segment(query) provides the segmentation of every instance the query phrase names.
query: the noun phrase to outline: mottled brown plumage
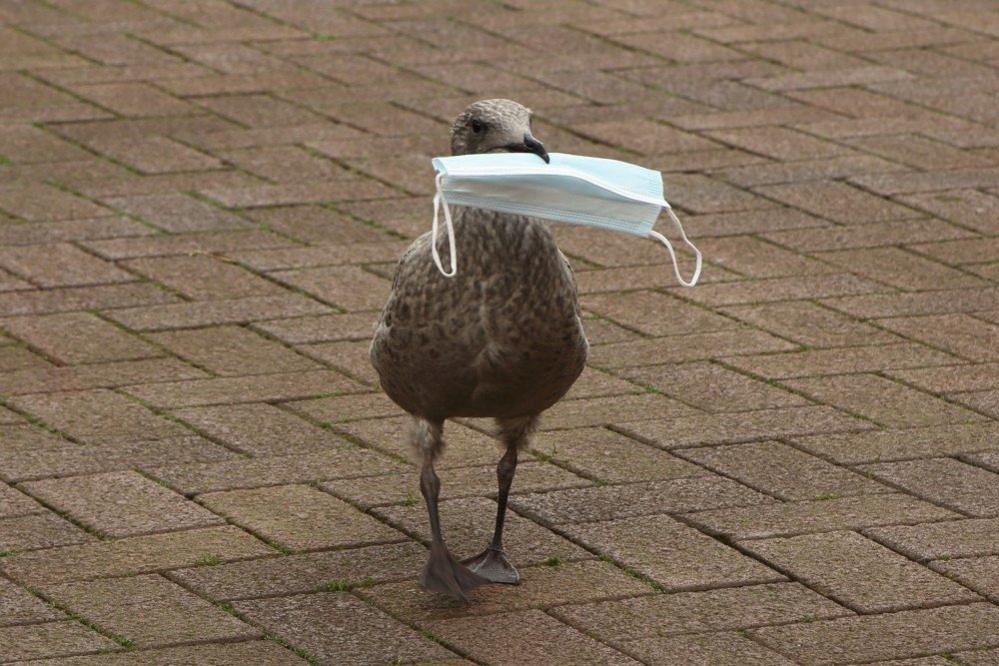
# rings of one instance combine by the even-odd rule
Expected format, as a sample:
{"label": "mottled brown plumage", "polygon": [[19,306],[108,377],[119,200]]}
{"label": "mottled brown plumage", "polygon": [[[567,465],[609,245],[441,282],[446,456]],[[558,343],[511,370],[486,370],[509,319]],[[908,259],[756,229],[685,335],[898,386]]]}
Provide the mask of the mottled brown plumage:
{"label": "mottled brown plumage", "polygon": [[[557,402],[567,392],[584,367],[588,346],[580,321],[575,282],[567,260],[558,249],[546,224],[533,218],[481,210],[454,207],[454,227],[460,265],[455,278],[442,276],[432,260],[430,234],[423,235],[412,244],[398,264],[390,294],[371,345],[371,360],[389,397],[415,417],[413,441],[423,461],[420,486],[428,505],[433,535],[432,555],[421,579],[427,588],[464,598],[466,590],[483,581],[517,582],[517,573],[502,554],[501,539],[505,505],[519,449],[526,446],[539,414]],[[432,465],[443,446],[443,420],[459,416],[496,418],[506,451],[498,469],[500,489],[496,531],[491,547],[468,563],[472,571],[454,561],[444,546],[437,517],[437,492],[440,485]],[[487,100],[470,105],[456,120],[452,128],[452,153],[523,151],[548,156],[530,133],[530,111],[510,100]],[[440,255],[447,257],[446,238],[438,239]]]}

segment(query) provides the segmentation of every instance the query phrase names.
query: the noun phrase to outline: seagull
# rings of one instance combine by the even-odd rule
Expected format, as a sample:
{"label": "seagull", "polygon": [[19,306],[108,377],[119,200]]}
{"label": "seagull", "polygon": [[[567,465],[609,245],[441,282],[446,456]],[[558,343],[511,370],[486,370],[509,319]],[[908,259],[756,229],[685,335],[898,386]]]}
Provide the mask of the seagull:
{"label": "seagull", "polygon": [[[485,582],[517,584],[521,577],[504,552],[502,537],[507,501],[521,450],[528,446],[541,414],[564,396],[584,369],[589,346],[583,330],[574,275],[545,223],[535,218],[474,208],[455,207],[453,221],[458,254],[468,258],[454,278],[444,276],[434,265],[430,232],[417,238],[401,257],[394,275],[390,295],[377,323],[369,354],[385,394],[414,418],[410,438],[421,465],[420,488],[430,516],[431,548],[419,581],[425,589],[468,602],[468,591]],[[444,421],[458,417],[486,417],[495,419],[503,452],[497,466],[498,494],[494,533],[490,544],[480,554],[460,562],[448,551],[441,529],[438,500],[441,483],[433,465],[444,449]],[[451,125],[451,151],[453,155],[512,152],[532,153],[547,164],[549,155],[531,131],[531,111],[515,101],[491,98],[470,104]],[[438,253],[447,257],[446,238],[438,240]]]}

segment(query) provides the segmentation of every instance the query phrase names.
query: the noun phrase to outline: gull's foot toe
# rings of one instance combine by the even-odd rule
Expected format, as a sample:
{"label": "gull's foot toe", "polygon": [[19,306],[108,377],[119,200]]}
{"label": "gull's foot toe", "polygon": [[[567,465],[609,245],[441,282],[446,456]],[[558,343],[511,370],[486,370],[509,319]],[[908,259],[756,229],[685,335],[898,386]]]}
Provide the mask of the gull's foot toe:
{"label": "gull's foot toe", "polygon": [[429,559],[423,570],[420,579],[420,584],[429,591],[444,594],[458,600],[469,602],[468,592],[482,584],[488,582],[487,579],[475,573],[461,563],[457,561],[443,545],[432,545]]}
{"label": "gull's foot toe", "polygon": [[507,584],[518,584],[520,580],[519,572],[510,562],[502,550],[489,547],[477,556],[462,561],[468,569],[489,582]]}

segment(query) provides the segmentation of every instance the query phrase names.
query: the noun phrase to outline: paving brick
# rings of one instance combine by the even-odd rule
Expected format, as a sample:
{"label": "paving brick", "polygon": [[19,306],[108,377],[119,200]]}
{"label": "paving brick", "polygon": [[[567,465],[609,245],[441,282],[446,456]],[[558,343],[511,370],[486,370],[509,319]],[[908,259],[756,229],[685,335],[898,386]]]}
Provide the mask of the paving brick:
{"label": "paving brick", "polygon": [[27,495],[16,489],[4,483],[0,482],[0,497],[4,501],[0,508],[0,517],[6,518],[26,515],[36,513],[41,513],[45,510],[39,503]]}
{"label": "paving brick", "polygon": [[576,664],[621,664],[638,665],[637,661],[589,637],[539,610],[529,610],[481,617],[459,618],[434,622],[427,624],[433,634],[471,657],[491,663],[512,665],[569,662]]}
{"label": "paving brick", "polygon": [[644,333],[655,336],[676,335],[727,329],[736,326],[730,320],[703,309],[692,306],[668,295],[649,291],[637,291],[623,294],[616,294],[605,295],[593,294],[585,296],[582,301],[585,308]]}
{"label": "paving brick", "polygon": [[964,288],[985,285],[978,278],[904,251],[898,248],[869,248],[826,253],[817,255],[822,259],[850,271],[871,279],[908,291],[931,289]]}
{"label": "paving brick", "polygon": [[0,578],[0,608],[3,612],[0,618],[0,626],[6,626],[41,622],[64,619],[62,613],[27,591],[8,581]]}
{"label": "paving brick", "polygon": [[758,238],[746,236],[728,236],[723,238],[709,239],[701,242],[700,249],[709,257],[711,262],[742,275],[761,278],[813,274],[838,273],[839,269],[811,258],[800,255]]}
{"label": "paving brick", "polygon": [[195,300],[223,299],[256,296],[275,296],[282,293],[281,288],[236,266],[210,256],[192,256],[188,257],[153,257],[132,259],[121,263],[135,271],[167,286]]}
{"label": "paving brick", "polygon": [[887,289],[873,282],[848,274],[807,276],[759,279],[703,285],[698,291],[685,294],[688,298],[709,307],[714,307],[730,305],[755,304],[811,298],[829,298],[882,291]]}
{"label": "paving brick", "polygon": [[274,641],[267,640],[252,640],[237,643],[225,642],[104,654],[63,658],[58,661],[59,666],[170,666],[180,663],[212,664],[210,666],[237,666],[248,663],[254,663],[263,666],[282,666],[289,663],[298,666],[308,663]]}
{"label": "paving brick", "polygon": [[303,454],[322,451],[341,446],[344,441],[332,433],[311,425],[306,421],[267,403],[247,403],[247,404],[177,409],[173,413],[187,423],[231,448],[252,455],[289,455],[293,453]]}
{"label": "paving brick", "polygon": [[709,533],[744,539],[753,539],[900,524],[909,524],[954,518],[956,514],[948,510],[902,494],[877,494],[832,499],[715,510],[686,514],[685,518]]}
{"label": "paving brick", "polygon": [[118,646],[109,639],[74,621],[63,621],[0,628],[0,659],[7,661],[16,661],[92,653],[114,649]]}
{"label": "paving brick", "polygon": [[919,525],[887,527],[865,530],[865,534],[913,559],[920,561],[941,558],[967,557],[999,554],[999,549],[994,538],[999,531],[999,521],[989,518],[975,519],[953,520]]}
{"label": "paving brick", "polygon": [[404,465],[372,451],[351,446],[345,442],[341,445],[316,452],[255,459],[234,459],[217,462],[195,463],[166,467],[154,467],[144,466],[147,473],[185,494],[191,495],[214,491],[293,483],[300,483],[337,478],[361,476],[369,483],[374,483],[373,475],[405,469]]}
{"label": "paving brick", "polygon": [[556,463],[582,475],[613,483],[648,481],[697,476],[704,473],[702,469],[664,451],[641,443],[605,428],[582,428],[565,431],[549,431],[536,434],[532,448]]}
{"label": "paving brick", "polygon": [[[720,366],[704,362],[696,362],[678,365],[650,365],[642,367],[623,369],[619,374],[698,408],[709,412],[746,411],[809,404],[807,400],[799,396]],[[767,359],[784,356],[784,354],[749,357]],[[732,360],[734,365],[740,365],[741,357]]]}
{"label": "paving brick", "polygon": [[31,585],[48,584],[110,576],[123,576],[191,566],[209,556],[228,561],[274,554],[275,550],[234,526],[215,527],[134,537],[22,553],[2,559],[0,569],[16,581]]}
{"label": "paving brick", "polygon": [[219,375],[245,375],[313,370],[321,368],[319,364],[295,353],[288,348],[241,327],[223,326],[200,329],[181,330],[149,334],[149,339],[188,361]]}
{"label": "paving brick", "polygon": [[710,131],[705,134],[719,141],[756,153],[779,160],[813,159],[833,157],[850,151],[842,146],[817,139],[801,132],[792,129],[780,127],[730,129]]}
{"label": "paving brick", "polygon": [[247,230],[239,233],[197,232],[193,233],[156,235],[137,238],[117,238],[106,240],[96,240],[82,243],[87,249],[111,260],[127,259],[140,257],[200,254],[224,254],[229,255],[243,251],[259,251],[266,248],[277,248],[289,246],[298,246],[294,242],[269,231],[257,230]]}
{"label": "paving brick", "polygon": [[865,318],[892,317],[941,314],[966,311],[971,312],[988,310],[995,305],[997,294],[990,289],[984,290],[945,290],[908,294],[904,293],[886,294],[831,299],[823,302],[829,306],[852,315]]}
{"label": "paving brick", "polygon": [[0,320],[0,326],[11,334],[27,342],[50,357],[66,363],[74,364],[141,359],[162,355],[161,351],[140,339],[89,313],[63,313],[32,317],[19,317]]}
{"label": "paving brick", "polygon": [[308,398],[336,392],[356,392],[364,388],[360,385],[337,372],[319,370],[297,373],[278,373],[261,376],[216,378],[134,386],[127,389],[128,393],[159,407],[172,408],[244,403],[263,401],[281,401]]}
{"label": "paving brick", "polygon": [[966,588],[854,532],[831,532],[780,539],[750,541],[745,544],[748,549],[779,570],[803,582],[813,589],[860,613],[867,614],[892,612],[912,608],[946,605],[978,600],[978,596]]}
{"label": "paving brick", "polygon": [[977,604],[900,612],[871,617],[838,619],[754,630],[750,632],[753,638],[803,664],[845,664],[850,662],[909,657],[989,646],[999,627],[999,611],[992,604]]}
{"label": "paving brick", "polygon": [[277,296],[254,296],[224,300],[177,303],[134,307],[105,312],[105,315],[134,330],[167,330],[212,325],[235,324],[247,324],[252,322],[304,315],[310,315],[330,312],[331,308],[308,297],[294,293],[285,293]]}
{"label": "paving brick", "polygon": [[135,472],[116,472],[111,473],[29,482],[21,485],[25,490],[104,536],[120,537],[206,526],[224,522],[215,515]]}
{"label": "paving brick", "polygon": [[326,302],[333,303],[350,311],[379,309],[383,306],[389,291],[389,282],[363,270],[359,267],[331,267],[278,272],[271,274],[277,279],[314,295]]}
{"label": "paving brick", "polygon": [[236,490],[203,494],[198,498],[201,503],[235,523],[243,526],[291,550],[313,550],[332,547],[358,546],[403,540],[402,534],[352,507],[345,502],[307,485],[283,485],[256,489]]}
{"label": "paving brick", "polygon": [[135,280],[134,276],[99,258],[95,257],[72,245],[65,244],[8,247],[0,249],[0,266],[42,287],[76,286],[127,282]]}
{"label": "paving brick", "polygon": [[237,602],[235,608],[254,622],[264,626],[274,633],[327,663],[359,664],[383,663],[451,657],[452,653],[390,617],[383,612],[346,593],[322,593],[316,594]]}
{"label": "paving brick", "polygon": [[725,313],[770,332],[806,345],[818,347],[827,347],[863,344],[875,344],[896,341],[896,337],[889,333],[808,301],[793,301],[722,308]]}
{"label": "paving brick", "polygon": [[886,195],[933,192],[985,187],[993,183],[997,172],[995,167],[985,168],[961,169],[933,172],[911,172],[895,174],[872,174],[856,176],[850,179],[854,183],[879,194]]}
{"label": "paving brick", "polygon": [[606,425],[612,422],[628,422],[695,415],[699,411],[671,398],[656,393],[642,393],[635,395],[619,396],[612,402],[602,398],[563,400],[545,412],[545,416],[540,425],[540,429],[554,429],[573,428]]}
{"label": "paving brick", "polygon": [[31,290],[0,293],[0,312],[4,315],[39,314],[86,309],[105,309],[125,307],[151,303],[165,303],[177,301],[177,297],[153,285],[145,283],[128,283],[122,284],[57,289]]}
{"label": "paving brick", "polygon": [[[459,558],[470,557],[480,552],[491,539],[497,505],[492,500],[477,497],[441,501],[440,508],[442,530],[450,550]],[[504,549],[516,566],[521,567],[542,563],[551,558],[563,560],[575,560],[589,557],[588,553],[564,538],[513,511],[507,511],[504,532]],[[422,502],[407,506],[387,506],[373,509],[372,513],[428,544],[430,540],[425,507]],[[446,476],[442,481],[442,485],[446,484]]]}
{"label": "paving brick", "polygon": [[772,499],[729,479],[716,475],[707,475],[698,477],[563,490],[544,493],[531,493],[512,499],[511,504],[517,511],[532,516],[546,525],[554,524],[599,521],[662,513],[678,513],[700,508],[712,508],[731,507],[771,503]]}
{"label": "paving brick", "polygon": [[[0,184],[0,209],[29,221],[37,222],[98,217],[111,214],[108,210],[90,201],[50,185],[42,183],[23,182],[16,185]],[[30,254],[36,254],[41,248],[35,248]]]}
{"label": "paving brick", "polygon": [[549,612],[567,623],[612,644],[639,644],[652,637],[740,629],[797,622],[812,619],[827,619],[852,615],[850,611],[796,582],[790,582],[717,589],[713,590],[652,595],[590,604],[573,604],[555,608]]}
{"label": "paving brick", "polygon": [[113,207],[170,232],[186,232],[248,228],[250,224],[234,214],[225,211],[183,194],[166,192],[162,193],[109,198],[108,203]]}
{"label": "paving brick", "polygon": [[784,500],[797,500],[820,499],[844,496],[890,492],[888,488],[847,469],[832,464],[779,442],[766,441],[730,446],[702,447],[683,450],[680,455],[725,475],[738,480],[744,484]]}
{"label": "paving brick", "polygon": [[781,351],[793,349],[793,345],[761,331],[745,329],[733,329],[724,331],[672,336],[665,338],[655,338],[596,346],[590,350],[590,362],[597,367],[616,368],[646,365],[651,358],[660,363],[672,363],[705,359],[731,355]]}
{"label": "paving brick", "polygon": [[188,430],[175,423],[156,415],[136,402],[124,396],[105,389],[96,390],[20,396],[10,401],[17,408],[32,414],[51,426],[81,440],[119,441],[134,438],[163,438],[191,434]]}
{"label": "paving brick", "polygon": [[295,348],[305,356],[316,359],[329,366],[333,367],[370,386],[378,386],[378,376],[371,363],[370,356],[370,340],[358,340],[356,341],[344,341],[328,342],[299,346]]}
{"label": "paving brick", "polygon": [[781,581],[784,576],[732,548],[664,514],[564,526],[565,532],[579,542],[651,579],[669,591],[705,589]]}
{"label": "paving brick", "polygon": [[754,189],[759,193],[792,206],[800,208],[810,213],[844,224],[853,225],[923,217],[919,212],[903,206],[895,204],[843,183],[832,181],[814,182],[763,186]]}
{"label": "paving brick", "polygon": [[131,384],[161,381],[172,381],[204,377],[208,374],[175,358],[154,358],[141,360],[114,362],[67,367],[46,367],[9,372],[0,377],[0,391],[8,395],[19,395],[45,392],[54,388],[66,391],[78,391],[97,388],[114,388]]}
{"label": "paving brick", "polygon": [[665,666],[673,662],[675,655],[681,654],[691,663],[716,664],[750,664],[756,666],[787,666],[793,663],[776,652],[767,649],[738,633],[712,633],[645,639],[624,644],[623,649],[642,659],[644,663]]}
{"label": "paving brick", "polygon": [[999,206],[999,198],[973,189],[959,189],[942,192],[903,195],[898,199],[905,203],[960,225],[986,234],[995,233],[995,216]]}
{"label": "paving brick", "polygon": [[157,574],[151,574],[132,577],[65,583],[45,587],[45,594],[111,633],[125,637],[139,647],[148,647],[217,639],[235,639],[256,637],[260,635],[259,631]]}
{"label": "paving brick", "polygon": [[54,547],[94,541],[96,538],[55,514],[47,512],[4,518],[0,518],[0,550],[12,552]]}
{"label": "paving brick", "polygon": [[[282,207],[251,210],[247,214],[250,218],[270,228],[304,242],[331,245],[355,244],[361,242],[372,242],[389,240],[384,233],[345,214],[315,205],[294,205]],[[336,248],[328,248],[329,252],[336,256]],[[276,266],[268,266],[264,268],[271,271]],[[295,266],[280,266],[289,269]],[[341,263],[334,260],[330,263]],[[344,248],[349,252],[351,248]]]}
{"label": "paving brick", "polygon": [[984,322],[965,314],[943,315],[919,317],[897,317],[879,323],[891,330],[903,335],[917,339],[947,350],[957,355],[976,361],[999,360],[999,355],[995,350],[999,344],[999,326]]}
{"label": "paving brick", "polygon": [[260,322],[252,326],[289,344],[309,343],[330,341],[367,339],[373,328],[371,313],[354,313],[352,314],[335,314],[299,317]]}
{"label": "paving brick", "polygon": [[970,237],[971,232],[941,220],[934,219],[920,220],[916,219],[896,222],[877,222],[860,225],[844,225],[803,228],[764,233],[763,237],[779,245],[801,252],[831,251],[858,248],[884,247],[897,245],[897,240],[901,234],[912,242],[921,242],[944,239],[961,239]]}
{"label": "paving brick", "polygon": [[921,392],[872,374],[856,374],[814,378],[785,380],[784,384],[819,400],[864,416],[892,427],[915,427],[941,424],[979,421],[983,419],[980,415]]}
{"label": "paving brick", "polygon": [[[234,259],[254,269],[267,272],[288,269],[296,269],[351,264],[364,264],[396,262],[408,246],[408,241],[391,240],[367,226],[363,228],[378,234],[381,240],[350,242],[343,244],[330,244],[350,240],[346,231],[332,238],[318,238],[314,241],[323,245],[297,246],[271,249],[247,250],[231,253]],[[295,221],[287,224],[296,235],[302,236],[302,226]],[[322,224],[321,229],[328,232],[333,221],[321,220]],[[287,211],[286,207],[267,211]],[[327,209],[319,209],[328,214],[333,214]]]}
{"label": "paving brick", "polygon": [[771,379],[874,372],[906,368],[948,364],[956,361],[955,357],[919,344],[904,343],[866,347],[854,347],[800,351],[753,356],[743,356],[726,359],[727,363],[746,371]]}
{"label": "paving brick", "polygon": [[990,650],[978,650],[971,652],[959,652],[956,656],[972,666],[994,666],[999,658],[999,649],[992,649]]}
{"label": "paving brick", "polygon": [[989,517],[999,515],[999,475],[947,457],[866,465],[863,469],[877,477],[916,495],[970,516],[977,517]]}
{"label": "paving brick", "polygon": [[227,563],[213,566],[200,566],[171,571],[167,576],[201,595],[214,600],[228,600],[277,596],[313,592],[332,582],[355,585],[389,581],[411,578],[425,563],[428,554],[424,547],[411,541],[343,550],[308,553]]}
{"label": "paving brick", "polygon": [[874,428],[873,424],[824,406],[811,406],[677,418],[668,423],[648,421],[624,424],[618,428],[623,433],[662,448],[668,449],[713,444],[747,442],[783,436],[806,435],[821,433],[837,433],[870,430]]}
{"label": "paving brick", "polygon": [[930,564],[931,568],[942,573],[995,602],[999,597],[999,557],[964,558],[950,561],[940,561]]}
{"label": "paving brick", "polygon": [[182,436],[147,440],[135,439],[115,440],[82,446],[69,443],[60,446],[35,449],[25,449],[0,454],[0,464],[5,469],[0,475],[13,481],[35,480],[55,476],[66,476],[107,472],[170,464],[217,461],[236,457],[231,451],[198,436]]}
{"label": "paving brick", "polygon": [[490,615],[534,608],[550,608],[571,602],[582,603],[628,597],[650,593],[651,589],[647,584],[625,573],[608,562],[590,560],[579,562],[563,562],[554,566],[533,566],[520,568],[521,584],[516,586],[498,585],[483,585],[472,591],[473,604],[458,603],[427,592],[414,580],[391,583],[356,589],[356,593],[403,620],[415,623],[422,627],[427,626],[432,622],[476,615]]}

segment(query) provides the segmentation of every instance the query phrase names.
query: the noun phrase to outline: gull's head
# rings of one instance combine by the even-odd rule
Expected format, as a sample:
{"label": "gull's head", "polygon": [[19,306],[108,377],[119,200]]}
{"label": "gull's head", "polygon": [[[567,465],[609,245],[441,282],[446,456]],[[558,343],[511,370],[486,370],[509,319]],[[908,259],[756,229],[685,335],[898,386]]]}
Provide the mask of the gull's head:
{"label": "gull's head", "polygon": [[479,100],[470,105],[456,118],[451,127],[451,147],[453,155],[459,155],[498,152],[521,152],[532,153],[549,163],[549,157],[542,143],[534,138],[531,131],[531,110],[514,101],[505,99]]}

